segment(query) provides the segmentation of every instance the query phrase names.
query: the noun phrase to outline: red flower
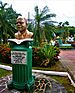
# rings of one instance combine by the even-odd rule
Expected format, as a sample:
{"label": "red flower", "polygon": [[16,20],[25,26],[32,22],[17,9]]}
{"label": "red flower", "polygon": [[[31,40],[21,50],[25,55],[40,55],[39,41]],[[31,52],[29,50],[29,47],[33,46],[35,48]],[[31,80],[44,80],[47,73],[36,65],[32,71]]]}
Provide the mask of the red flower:
{"label": "red flower", "polygon": [[3,56],[7,55],[6,54],[3,50],[2,55]]}

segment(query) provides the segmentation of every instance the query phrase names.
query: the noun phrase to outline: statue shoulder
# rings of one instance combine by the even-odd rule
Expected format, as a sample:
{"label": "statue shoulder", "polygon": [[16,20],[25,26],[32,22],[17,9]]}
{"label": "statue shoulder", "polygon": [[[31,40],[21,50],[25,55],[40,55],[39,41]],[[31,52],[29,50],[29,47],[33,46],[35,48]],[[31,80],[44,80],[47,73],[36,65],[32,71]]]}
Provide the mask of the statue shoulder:
{"label": "statue shoulder", "polygon": [[18,35],[18,31],[17,33],[16,31],[15,36]]}
{"label": "statue shoulder", "polygon": [[17,40],[20,36],[20,33],[18,32],[15,33],[15,37]]}
{"label": "statue shoulder", "polygon": [[33,32],[31,32],[27,30],[28,35],[31,37],[33,37]]}

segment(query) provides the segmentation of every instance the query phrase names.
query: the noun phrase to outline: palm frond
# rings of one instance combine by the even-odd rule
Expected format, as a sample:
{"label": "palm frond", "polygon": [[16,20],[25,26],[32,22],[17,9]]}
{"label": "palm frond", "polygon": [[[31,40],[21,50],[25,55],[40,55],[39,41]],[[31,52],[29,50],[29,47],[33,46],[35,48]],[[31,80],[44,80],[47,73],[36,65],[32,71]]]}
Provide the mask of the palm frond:
{"label": "palm frond", "polygon": [[44,15],[48,13],[49,11],[49,9],[46,5],[41,12],[41,15]]}
{"label": "palm frond", "polygon": [[42,17],[41,20],[42,21],[50,19],[52,17],[56,17],[56,14],[47,14],[47,15]]}

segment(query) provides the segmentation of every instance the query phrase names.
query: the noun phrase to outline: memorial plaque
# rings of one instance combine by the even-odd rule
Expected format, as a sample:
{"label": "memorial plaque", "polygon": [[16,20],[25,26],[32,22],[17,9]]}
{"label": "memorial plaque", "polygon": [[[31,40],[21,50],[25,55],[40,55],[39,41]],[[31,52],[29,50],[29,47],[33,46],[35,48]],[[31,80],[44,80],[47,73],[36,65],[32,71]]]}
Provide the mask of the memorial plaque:
{"label": "memorial plaque", "polygon": [[14,64],[26,64],[27,60],[27,52],[23,51],[11,51],[11,63]]}

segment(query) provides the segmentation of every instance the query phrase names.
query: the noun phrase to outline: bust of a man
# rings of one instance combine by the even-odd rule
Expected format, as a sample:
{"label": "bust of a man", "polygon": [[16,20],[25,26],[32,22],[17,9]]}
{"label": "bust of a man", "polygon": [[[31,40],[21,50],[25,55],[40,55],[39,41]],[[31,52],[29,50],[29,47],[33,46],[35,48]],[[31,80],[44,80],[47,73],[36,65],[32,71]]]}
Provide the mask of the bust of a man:
{"label": "bust of a man", "polygon": [[16,33],[15,34],[15,38],[18,39],[19,39],[32,38],[33,37],[33,33],[28,31],[27,28],[27,21],[24,17],[20,16],[17,18],[16,26],[17,25],[18,32]]}

